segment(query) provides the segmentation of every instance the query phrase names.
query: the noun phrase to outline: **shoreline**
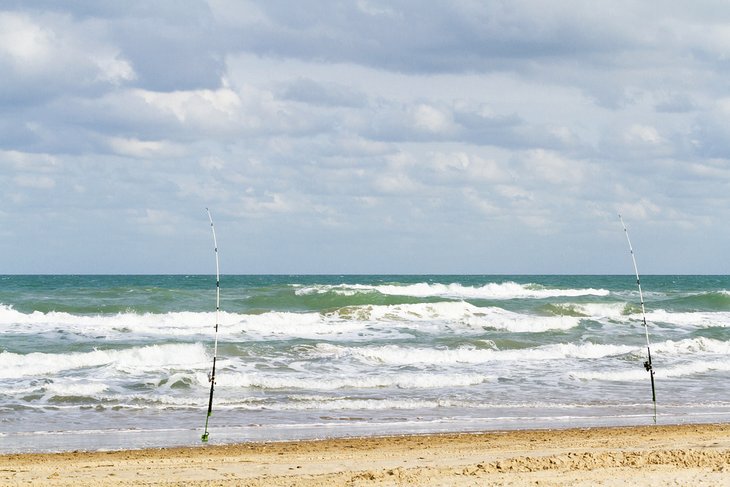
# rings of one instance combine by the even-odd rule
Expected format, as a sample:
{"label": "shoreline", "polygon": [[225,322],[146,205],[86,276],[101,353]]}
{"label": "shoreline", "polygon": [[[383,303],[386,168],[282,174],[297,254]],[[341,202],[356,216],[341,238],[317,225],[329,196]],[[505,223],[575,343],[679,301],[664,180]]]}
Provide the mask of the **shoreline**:
{"label": "shoreline", "polygon": [[0,454],[0,485],[38,484],[53,485],[245,485],[251,486],[396,485],[519,485],[538,482],[542,485],[591,485],[609,480],[611,485],[628,485],[639,482],[649,485],[687,484],[723,485],[730,470],[730,423],[702,423],[695,424],[496,431],[485,432],[429,434],[266,442],[134,450],[49,453]]}

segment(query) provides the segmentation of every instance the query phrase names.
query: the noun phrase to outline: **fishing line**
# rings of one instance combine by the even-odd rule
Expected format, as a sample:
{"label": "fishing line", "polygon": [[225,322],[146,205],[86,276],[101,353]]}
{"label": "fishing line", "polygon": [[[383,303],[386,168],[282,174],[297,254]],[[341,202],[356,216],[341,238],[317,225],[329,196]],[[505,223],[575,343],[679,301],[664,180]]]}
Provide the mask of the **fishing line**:
{"label": "fishing line", "polygon": [[219,317],[220,303],[220,284],[219,265],[217,241],[212,217],[208,208],[206,208],[210,223],[213,238],[216,268],[216,301],[214,347],[212,370],[208,377],[210,382],[209,402],[205,424],[205,430],[201,437],[202,442],[207,442],[209,437],[208,426],[209,419],[212,413],[212,409],[215,383],[216,362],[217,358],[218,338]]}
{"label": "fishing line", "polygon": [[652,362],[649,338],[644,302],[638,269],[635,256],[626,226],[620,214],[619,213],[619,218],[623,227],[627,240],[635,272],[637,285],[639,292],[643,322],[645,334],[648,358],[644,363],[645,370],[650,373],[653,407],[654,405],[654,423],[657,423],[657,407],[655,390],[654,373]]}

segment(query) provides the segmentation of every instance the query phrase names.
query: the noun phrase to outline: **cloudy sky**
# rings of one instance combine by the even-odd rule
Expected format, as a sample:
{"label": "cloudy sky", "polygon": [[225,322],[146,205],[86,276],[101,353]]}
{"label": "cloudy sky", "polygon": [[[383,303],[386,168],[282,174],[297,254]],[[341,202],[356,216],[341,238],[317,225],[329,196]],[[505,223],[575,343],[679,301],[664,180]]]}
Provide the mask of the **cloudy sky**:
{"label": "cloudy sky", "polygon": [[212,241],[205,208],[210,207],[215,220],[223,273],[632,273],[630,258],[617,213],[624,214],[642,273],[730,273],[730,6],[724,1],[482,1],[358,0],[346,1],[142,0],[2,1],[0,15],[0,273],[211,273]]}

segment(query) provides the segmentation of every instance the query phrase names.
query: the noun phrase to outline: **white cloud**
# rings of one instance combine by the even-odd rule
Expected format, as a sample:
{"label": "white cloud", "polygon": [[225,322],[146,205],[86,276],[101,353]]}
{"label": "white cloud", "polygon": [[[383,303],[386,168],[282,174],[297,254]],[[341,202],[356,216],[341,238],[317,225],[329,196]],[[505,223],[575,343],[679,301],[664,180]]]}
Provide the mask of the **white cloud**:
{"label": "white cloud", "polygon": [[499,185],[494,189],[501,195],[510,200],[528,202],[534,201],[534,196],[530,192],[519,186],[513,185]]}
{"label": "white cloud", "polygon": [[16,170],[39,172],[48,172],[53,171],[59,168],[60,164],[58,157],[50,154],[38,153],[31,153],[12,150],[6,151],[0,149],[0,167],[6,166]]}
{"label": "white cloud", "polygon": [[135,225],[139,225],[145,228],[145,231],[151,234],[167,236],[175,234],[176,230],[179,225],[181,220],[180,216],[173,212],[165,210],[145,208],[141,213],[134,215],[131,219]]}
{"label": "white cloud", "polygon": [[500,163],[493,159],[475,156],[470,158],[469,174],[478,181],[482,181],[497,182],[506,180],[510,177],[508,171],[503,168]]}
{"label": "white cloud", "polygon": [[419,170],[420,176],[435,185],[443,183],[448,184],[499,183],[509,179],[509,172],[494,157],[483,157],[478,150],[469,151],[461,150],[450,152],[428,152],[423,157],[426,166]]}
{"label": "white cloud", "polygon": [[13,182],[18,186],[26,188],[41,189],[52,189],[56,184],[55,180],[48,176],[33,174],[21,174],[13,177]]}
{"label": "white cloud", "polygon": [[91,56],[91,60],[97,65],[99,72],[96,79],[103,82],[109,82],[113,84],[118,85],[126,81],[131,81],[137,78],[132,66],[128,60],[120,58],[118,52],[99,52]]}
{"label": "white cloud", "polygon": [[704,179],[718,181],[730,181],[730,161],[726,160],[708,159],[701,163],[700,162],[696,162],[688,164],[687,168],[689,172]]}
{"label": "white cloud", "polygon": [[181,122],[193,121],[202,124],[218,120],[222,117],[230,120],[238,117],[241,100],[235,92],[227,88],[222,88],[217,90],[201,90],[177,91],[168,93],[137,90],[135,95],[140,97],[148,104],[158,110],[171,113]]}
{"label": "white cloud", "polygon": [[473,188],[467,187],[462,191],[466,201],[484,215],[491,216],[496,216],[501,212],[501,208],[494,204],[487,198],[481,195]]}
{"label": "white cloud", "polygon": [[116,153],[120,155],[143,159],[160,157],[182,156],[186,151],[182,146],[166,141],[149,140],[149,141],[132,138],[115,137],[111,137],[107,139],[110,148]]}
{"label": "white cloud", "polygon": [[200,166],[208,171],[220,170],[224,169],[226,164],[224,160],[219,157],[213,156],[205,156],[200,161]]}
{"label": "white cloud", "polygon": [[525,155],[524,162],[524,166],[527,172],[530,172],[542,180],[549,183],[559,185],[576,185],[581,183],[584,178],[584,171],[583,164],[578,161],[568,159],[555,152],[541,149],[527,151]]}
{"label": "white cloud", "polygon": [[432,154],[431,158],[433,162],[431,163],[438,171],[445,172],[452,171],[463,172],[467,171],[471,163],[469,155],[462,151],[446,154],[441,153],[437,154]]}
{"label": "white cloud", "polygon": [[660,136],[660,135],[656,128],[651,126],[637,125],[636,124],[631,126],[626,130],[625,135],[626,141],[629,143],[637,143],[653,145],[658,145],[664,142],[664,138]]}
{"label": "white cloud", "polygon": [[27,16],[4,12],[0,12],[0,54],[11,61],[13,67],[24,73],[30,73],[41,70],[53,60],[52,56],[55,50],[55,45],[53,33],[32,22]]}
{"label": "white cloud", "polygon": [[49,14],[33,15],[6,11],[0,13],[0,67],[3,71],[4,80],[0,88],[0,97],[52,95],[68,92],[73,93],[83,92],[85,88],[101,84],[117,85],[136,79],[136,74],[130,61],[123,56],[119,48],[108,41],[102,25],[91,21],[79,22],[66,15]]}
{"label": "white cloud", "polygon": [[296,205],[285,196],[279,193],[274,193],[266,191],[262,195],[244,194],[240,199],[240,206],[237,210],[243,215],[257,217],[265,217],[273,213],[287,213],[304,210],[306,206]]}
{"label": "white cloud", "polygon": [[634,220],[646,220],[660,214],[661,210],[660,206],[655,203],[649,198],[640,198],[639,200],[629,203],[622,204],[618,212],[623,215],[625,218],[630,216]]}
{"label": "white cloud", "polygon": [[419,129],[436,134],[442,134],[450,132],[454,127],[453,120],[449,113],[440,110],[435,107],[423,104],[419,104],[413,108],[412,116],[413,116],[414,125]]}
{"label": "white cloud", "polygon": [[391,194],[408,194],[418,189],[418,185],[406,174],[402,172],[393,172],[377,176],[374,181],[374,188],[382,193]]}

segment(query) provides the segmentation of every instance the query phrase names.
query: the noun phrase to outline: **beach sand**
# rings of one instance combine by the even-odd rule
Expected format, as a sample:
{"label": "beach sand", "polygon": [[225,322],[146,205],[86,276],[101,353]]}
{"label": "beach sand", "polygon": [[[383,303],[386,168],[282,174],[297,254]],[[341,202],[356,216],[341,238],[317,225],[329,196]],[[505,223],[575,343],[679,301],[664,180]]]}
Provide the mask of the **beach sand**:
{"label": "beach sand", "polygon": [[51,454],[15,454],[0,456],[0,485],[148,485],[355,486],[417,485],[442,486],[495,485],[583,486],[606,485],[730,485],[730,424],[702,424],[698,425],[654,426],[424,435],[262,443],[106,452],[74,452]]}

